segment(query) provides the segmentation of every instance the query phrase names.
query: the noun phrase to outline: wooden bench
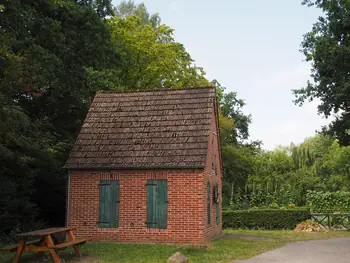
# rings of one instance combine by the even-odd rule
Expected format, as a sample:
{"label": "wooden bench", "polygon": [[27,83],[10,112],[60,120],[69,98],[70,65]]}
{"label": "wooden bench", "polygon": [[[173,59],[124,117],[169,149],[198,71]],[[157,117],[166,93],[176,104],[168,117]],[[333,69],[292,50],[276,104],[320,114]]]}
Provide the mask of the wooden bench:
{"label": "wooden bench", "polygon": [[[9,251],[11,252],[16,251],[19,246],[19,244],[14,244],[16,245],[10,245],[0,248],[0,251]],[[35,239],[37,240],[28,241],[27,240],[26,245],[33,245],[38,244],[43,240],[39,239]]]}
{"label": "wooden bench", "polygon": [[88,241],[92,239],[74,239],[74,240],[63,242],[65,243],[61,243],[56,245],[48,246],[50,249],[61,249],[65,248],[69,246],[79,245],[83,244]]}

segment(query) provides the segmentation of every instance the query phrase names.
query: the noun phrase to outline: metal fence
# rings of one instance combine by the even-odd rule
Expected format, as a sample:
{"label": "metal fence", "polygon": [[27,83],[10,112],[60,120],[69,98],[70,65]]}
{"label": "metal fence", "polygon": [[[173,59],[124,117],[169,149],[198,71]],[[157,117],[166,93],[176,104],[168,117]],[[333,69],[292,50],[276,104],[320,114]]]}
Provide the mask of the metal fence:
{"label": "metal fence", "polygon": [[350,230],[350,214],[345,213],[339,214],[324,213],[321,213],[317,214],[311,214],[311,219],[317,222],[323,226],[329,229],[336,230]]}

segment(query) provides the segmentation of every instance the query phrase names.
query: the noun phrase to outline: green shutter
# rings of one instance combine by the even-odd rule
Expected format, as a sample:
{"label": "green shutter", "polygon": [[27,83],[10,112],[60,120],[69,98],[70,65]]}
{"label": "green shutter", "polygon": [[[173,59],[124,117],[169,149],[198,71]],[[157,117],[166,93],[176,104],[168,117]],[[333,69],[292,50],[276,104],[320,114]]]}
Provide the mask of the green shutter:
{"label": "green shutter", "polygon": [[111,222],[110,227],[112,228],[116,228],[118,227],[119,211],[119,181],[112,181],[111,188],[112,186],[111,193],[111,203],[110,207],[111,211]]}
{"label": "green shutter", "polygon": [[116,206],[115,215],[116,215],[115,222],[115,227],[117,228],[119,225],[119,209],[120,197],[119,199],[120,191],[120,185],[119,181],[116,181],[116,203],[114,204],[116,204],[115,208]]}
{"label": "green shutter", "polygon": [[213,136],[212,139],[212,170],[216,169],[215,168],[215,153],[214,140],[214,136],[212,135]]}
{"label": "green shutter", "polygon": [[157,186],[158,192],[158,220],[159,222],[158,227],[161,229],[166,229],[167,227],[167,181],[165,180],[158,180],[157,182],[158,184],[158,188]]}
{"label": "green shutter", "polygon": [[99,228],[118,228],[119,208],[119,181],[101,181],[99,185],[100,189],[99,206]]}
{"label": "green shutter", "polygon": [[216,205],[216,224],[219,224],[220,222],[219,207],[219,202],[217,202]]}
{"label": "green shutter", "polygon": [[110,223],[110,216],[109,205],[107,205],[111,202],[109,201],[110,195],[110,182],[108,181],[101,181],[99,186],[100,190],[99,197],[99,227],[103,228],[105,227],[109,227]]}
{"label": "green shutter", "polygon": [[217,201],[216,202],[216,224],[219,224],[220,222],[220,213],[219,198],[219,193],[218,195],[219,191],[218,193],[219,188],[217,184],[216,186],[216,190],[218,197]]}
{"label": "green shutter", "polygon": [[210,224],[210,182],[208,182],[207,187],[207,223]]}
{"label": "green shutter", "polygon": [[155,180],[148,180],[147,183],[147,216],[146,223],[148,228],[156,228],[158,227],[157,212],[157,202],[156,204],[157,198],[157,184]]}
{"label": "green shutter", "polygon": [[147,180],[147,216],[146,223],[148,228],[157,228],[166,229],[167,227],[167,180]]}

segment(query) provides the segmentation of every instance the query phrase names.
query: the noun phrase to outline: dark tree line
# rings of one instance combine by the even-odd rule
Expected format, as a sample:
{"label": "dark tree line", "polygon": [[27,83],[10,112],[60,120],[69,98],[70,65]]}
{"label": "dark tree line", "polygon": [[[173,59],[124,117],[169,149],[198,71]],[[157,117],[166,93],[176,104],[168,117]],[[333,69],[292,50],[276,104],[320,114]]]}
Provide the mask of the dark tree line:
{"label": "dark tree line", "polygon": [[[61,168],[64,163],[96,89],[92,82],[92,77],[86,69],[91,68],[97,73],[119,64],[118,55],[112,45],[110,32],[103,18],[107,13],[101,11],[98,6],[106,4],[80,1],[8,0],[1,6],[0,25],[1,36],[0,57],[0,175],[1,182],[0,197],[1,206],[0,223],[2,233],[14,228],[27,228],[37,221],[40,225],[47,221],[51,224],[62,224],[64,220],[65,186],[66,172]],[[97,7],[98,13],[93,7]]]}

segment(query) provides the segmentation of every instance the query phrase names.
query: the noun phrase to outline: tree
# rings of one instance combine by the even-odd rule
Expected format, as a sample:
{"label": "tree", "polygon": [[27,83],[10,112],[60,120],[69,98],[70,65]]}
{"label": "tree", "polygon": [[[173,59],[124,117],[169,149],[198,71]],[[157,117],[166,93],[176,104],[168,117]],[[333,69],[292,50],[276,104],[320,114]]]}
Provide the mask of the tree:
{"label": "tree", "polygon": [[114,12],[111,0],[76,0],[77,3],[85,5],[89,7],[93,10],[102,18],[104,18],[111,15],[114,15]]}
{"label": "tree", "polygon": [[145,24],[139,16],[127,16],[126,18],[114,17],[108,20],[110,27],[116,52],[121,54],[121,66],[122,70],[120,78],[121,84],[125,89],[133,89],[138,90],[160,88],[174,88],[198,86],[206,86],[210,84],[205,77],[205,73],[203,69],[195,65],[193,60],[182,44],[174,41],[173,36],[174,30],[165,25],[159,25],[156,29],[149,24]]}
{"label": "tree", "polygon": [[294,90],[296,97],[296,103],[302,105],[305,100],[319,99],[321,102],[318,108],[318,112],[328,117],[333,113],[337,114],[336,119],[331,123],[329,127],[325,127],[323,131],[332,135],[336,135],[342,145],[350,145],[350,59],[350,2],[343,0],[304,0],[302,4],[320,8],[324,13],[313,26],[312,30],[304,36],[302,44],[302,49],[307,61],[312,62],[312,72],[311,76],[314,82],[309,81],[305,88]]}
{"label": "tree", "polygon": [[[66,172],[62,169],[95,91],[101,87],[93,83],[96,74],[102,74],[111,67],[117,68],[118,58],[113,48],[108,26],[93,7],[85,3],[61,0],[7,0],[1,8],[0,25],[0,123],[0,179],[3,183],[0,190],[1,211],[8,211],[0,215],[1,234],[9,231],[18,224],[20,228],[24,228],[37,220],[37,216],[54,224],[60,225],[64,224],[66,183]],[[96,1],[97,6],[109,1]]]}
{"label": "tree", "polygon": [[139,3],[141,4],[136,5],[134,1],[130,0],[126,1],[122,1],[115,9],[115,12],[116,16],[120,17],[125,19],[126,17],[131,16],[136,16],[140,18],[142,23],[145,25],[150,24],[153,28],[157,28],[161,23],[161,19],[158,13],[153,14],[149,14],[146,7],[144,3]]}
{"label": "tree", "polygon": [[[350,146],[340,146],[337,140],[331,137],[320,134],[314,136],[306,139],[301,144],[297,145],[292,144],[287,147],[280,147],[272,151],[261,151],[253,156],[252,172],[249,176],[249,191],[253,193],[252,204],[259,206],[270,206],[272,201],[281,206],[285,206],[291,203],[301,206],[306,205],[308,190],[325,191],[335,191],[344,190],[348,191],[350,186],[350,167],[348,163],[350,150]],[[263,196],[272,195],[270,201]],[[257,197],[253,196],[257,193]]]}
{"label": "tree", "polygon": [[220,138],[222,152],[223,170],[224,174],[223,181],[223,192],[222,190],[224,206],[228,206],[229,202],[235,197],[239,196],[245,193],[246,186],[249,175],[252,173],[254,156],[259,152],[260,142],[253,142],[247,143],[246,141],[249,137],[249,126],[251,122],[251,116],[244,114],[242,109],[245,104],[243,100],[238,98],[237,93],[233,92],[225,93],[225,88],[215,79],[210,83],[216,87],[219,106]]}
{"label": "tree", "polygon": [[239,99],[237,93],[233,92],[225,93],[226,87],[224,87],[215,79],[210,82],[217,88],[219,106],[220,104],[220,111],[222,115],[231,119],[234,120],[235,126],[233,131],[232,129],[231,143],[236,144],[245,140],[249,139],[249,126],[251,123],[251,116],[243,114],[242,108],[244,107],[245,103],[243,99]]}

